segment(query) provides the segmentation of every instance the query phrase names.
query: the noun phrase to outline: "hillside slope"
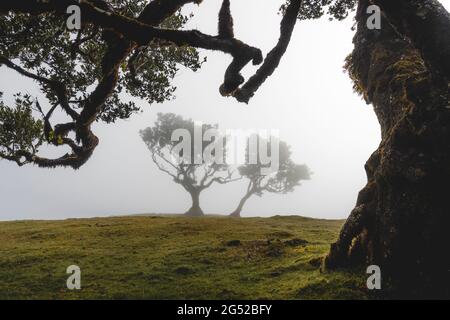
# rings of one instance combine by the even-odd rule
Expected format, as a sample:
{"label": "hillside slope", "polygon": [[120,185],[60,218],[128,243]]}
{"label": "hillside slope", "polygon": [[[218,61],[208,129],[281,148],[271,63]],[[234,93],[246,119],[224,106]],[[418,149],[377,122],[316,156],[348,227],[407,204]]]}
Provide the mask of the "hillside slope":
{"label": "hillside slope", "polygon": [[[364,271],[349,273],[339,272],[322,274],[318,267],[319,258],[325,254],[331,242],[336,238],[343,221],[331,221],[292,217],[230,219],[222,217],[187,218],[179,216],[136,216],[124,217],[85,219],[73,219],[62,221],[21,221],[0,223],[0,299],[237,299],[330,299],[366,298]],[[71,291],[66,288],[66,268],[70,265],[78,265],[81,269],[82,291]]]}

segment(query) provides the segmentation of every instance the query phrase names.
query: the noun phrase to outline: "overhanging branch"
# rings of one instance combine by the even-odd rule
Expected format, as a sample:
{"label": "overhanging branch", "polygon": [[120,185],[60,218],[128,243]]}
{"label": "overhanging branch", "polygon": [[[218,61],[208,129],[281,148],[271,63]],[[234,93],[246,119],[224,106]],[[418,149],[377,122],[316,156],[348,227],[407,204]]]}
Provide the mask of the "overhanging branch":
{"label": "overhanging branch", "polygon": [[[274,72],[287,48],[302,0],[292,0],[281,23],[281,35],[277,46],[269,53],[260,69],[243,87],[239,88],[245,81],[240,72],[250,62],[256,65],[264,61],[260,50],[234,38],[231,25],[227,32],[222,23],[222,34],[215,36],[208,35],[196,30],[171,30],[158,27],[165,19],[174,14],[187,3],[201,3],[201,0],[179,0],[151,1],[136,20],[116,13],[103,0],[1,0],[0,5],[0,14],[12,12],[36,15],[44,13],[53,13],[65,17],[67,8],[72,5],[77,5],[81,8],[83,24],[91,24],[96,28],[100,28],[108,37],[106,41],[108,48],[103,58],[102,67],[102,75],[97,86],[88,97],[80,103],[81,111],[78,115],[71,107],[64,84],[35,75],[26,70],[11,66],[22,74],[47,85],[55,92],[61,106],[73,120],[73,126],[78,144],[67,138],[64,131],[60,140],[72,148],[73,152],[56,159],[45,159],[32,154],[24,154],[28,161],[44,167],[67,166],[78,168],[88,160],[98,143],[98,139],[92,132],[90,127],[104,109],[105,103],[116,87],[119,79],[119,68],[137,46],[145,46],[157,39],[165,43],[169,42],[177,46],[187,46],[223,52],[231,55],[233,59],[225,73],[224,81],[220,88],[221,94],[234,96],[237,100],[247,102],[263,82]],[[228,15],[222,22],[233,23],[228,0],[224,0],[220,15]]]}

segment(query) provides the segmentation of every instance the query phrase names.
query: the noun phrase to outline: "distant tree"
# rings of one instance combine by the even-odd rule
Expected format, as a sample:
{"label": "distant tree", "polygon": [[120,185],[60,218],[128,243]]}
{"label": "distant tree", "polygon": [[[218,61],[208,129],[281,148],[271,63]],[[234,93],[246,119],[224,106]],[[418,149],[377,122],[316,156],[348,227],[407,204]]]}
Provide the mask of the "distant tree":
{"label": "distant tree", "polygon": [[[238,168],[240,174],[244,177],[248,179],[248,183],[246,193],[239,203],[238,207],[233,212],[230,216],[235,217],[240,217],[241,212],[247,200],[254,195],[261,196],[265,193],[285,194],[294,191],[295,187],[299,186],[301,180],[309,180],[311,173],[309,169],[306,165],[301,165],[297,164],[292,161],[290,148],[284,141],[278,141],[278,150],[279,156],[275,168],[271,169],[274,163],[268,164],[261,161],[262,155],[261,150],[259,147],[261,143],[266,143],[268,146],[262,150],[272,150],[270,147],[270,141],[257,136],[253,136],[248,139],[246,152],[247,156],[246,164]],[[251,161],[252,156],[257,161]],[[271,155],[272,161],[276,158]],[[276,139],[274,136],[269,139]]]}
{"label": "distant tree", "polygon": [[[180,116],[170,113],[165,114],[159,113],[155,125],[139,132],[152,155],[152,159],[159,169],[171,176],[176,183],[181,185],[192,197],[192,206],[185,214],[191,216],[202,216],[203,212],[200,206],[200,193],[215,183],[225,184],[237,179],[230,168],[225,162],[225,156],[226,140],[220,135],[217,125],[203,124],[197,124],[191,119],[184,119]],[[196,148],[196,141],[199,137],[201,141]]]}

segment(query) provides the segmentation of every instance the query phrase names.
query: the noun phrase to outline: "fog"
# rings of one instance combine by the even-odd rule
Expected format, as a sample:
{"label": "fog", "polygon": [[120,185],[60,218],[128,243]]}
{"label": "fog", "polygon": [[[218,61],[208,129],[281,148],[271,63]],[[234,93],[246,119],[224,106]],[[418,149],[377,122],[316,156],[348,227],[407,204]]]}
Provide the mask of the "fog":
{"label": "fog", "polygon": [[[159,105],[145,105],[145,111],[134,116],[129,120],[110,125],[95,124],[94,132],[100,137],[100,144],[87,164],[77,171],[68,168],[42,169],[30,165],[20,168],[12,162],[0,161],[0,220],[25,219],[63,219],[71,217],[86,217],[148,213],[184,213],[190,206],[190,196],[167,175],[157,169],[139,135],[139,130],[152,125],[158,112],[171,112],[206,123],[217,123],[223,129],[258,129],[279,130],[281,138],[291,145],[295,162],[309,165],[313,173],[311,180],[303,182],[293,193],[285,195],[267,195],[251,198],[242,212],[243,216],[300,215],[321,218],[346,218],[354,205],[358,192],[366,183],[364,163],[380,142],[379,126],[372,108],[352,91],[352,84],[342,68],[345,57],[352,51],[353,23],[351,18],[341,22],[331,22],[326,18],[317,21],[302,21],[297,24],[289,49],[275,73],[260,89],[248,105],[238,103],[232,99],[221,97],[218,90],[231,57],[224,54],[206,51],[200,53],[209,59],[201,70],[195,73],[182,68],[175,79],[176,99]],[[232,2],[236,37],[267,52],[278,40],[280,17],[277,13],[281,1],[246,0]],[[227,185],[216,185],[202,193],[201,202],[205,213],[228,214],[236,207],[245,190],[244,181]],[[209,0],[199,7],[192,6],[195,16],[188,26],[212,34],[216,33],[216,17],[221,0]],[[1,67],[0,87],[7,99],[17,90],[36,94],[35,84]],[[254,69],[251,65],[245,69],[245,75],[250,75]]]}

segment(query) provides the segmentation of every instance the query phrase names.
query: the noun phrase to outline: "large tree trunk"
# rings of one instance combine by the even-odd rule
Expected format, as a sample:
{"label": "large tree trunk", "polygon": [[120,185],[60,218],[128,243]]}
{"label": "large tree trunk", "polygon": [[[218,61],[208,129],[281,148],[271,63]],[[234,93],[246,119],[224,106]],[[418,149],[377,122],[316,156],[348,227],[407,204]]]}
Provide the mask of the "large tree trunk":
{"label": "large tree trunk", "polygon": [[230,217],[241,217],[241,213],[244,206],[246,202],[252,195],[251,193],[248,193],[241,199],[239,204],[237,208],[230,214]]}
{"label": "large tree trunk", "polygon": [[[450,105],[449,80],[440,73],[431,73],[421,54],[421,48],[416,49],[411,42],[400,36],[399,30],[383,19],[382,30],[369,30],[366,25],[366,9],[369,4],[367,0],[361,0],[357,15],[358,30],[354,40],[355,48],[349,59],[349,72],[355,83],[355,89],[363,94],[366,100],[372,104],[381,126],[382,142],[366,164],[368,183],[360,193],[355,208],[346,222],[336,243],[332,244],[330,251],[324,262],[324,266],[329,269],[348,266],[359,263],[380,265],[386,294],[398,297],[450,297],[450,186]],[[448,29],[445,37],[450,37]]]}
{"label": "large tree trunk", "polygon": [[185,214],[185,215],[190,216],[203,216],[204,214],[200,206],[200,192],[202,191],[194,189],[196,190],[190,190],[189,192],[191,196],[192,200],[192,206]]}

